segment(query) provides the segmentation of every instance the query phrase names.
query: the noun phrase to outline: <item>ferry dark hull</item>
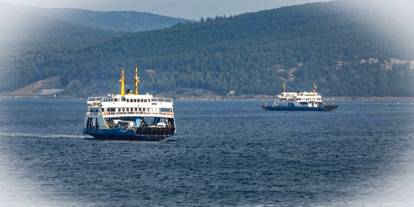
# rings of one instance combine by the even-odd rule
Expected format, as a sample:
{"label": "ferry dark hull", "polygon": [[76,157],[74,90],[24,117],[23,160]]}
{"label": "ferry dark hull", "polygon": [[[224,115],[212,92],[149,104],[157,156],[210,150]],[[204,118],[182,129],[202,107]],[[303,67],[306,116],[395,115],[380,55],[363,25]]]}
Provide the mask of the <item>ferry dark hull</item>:
{"label": "ferry dark hull", "polygon": [[317,111],[326,112],[336,110],[334,109],[338,108],[338,105],[327,105],[320,107],[294,107],[278,106],[274,106],[270,105],[270,106],[263,105],[262,108],[269,111]]}
{"label": "ferry dark hull", "polygon": [[117,141],[115,140],[136,141],[144,141],[151,142],[162,141],[174,135],[176,129],[172,128],[164,129],[166,128],[148,128],[146,129],[129,130],[121,129],[85,129],[83,133],[89,135],[98,140],[110,140]]}

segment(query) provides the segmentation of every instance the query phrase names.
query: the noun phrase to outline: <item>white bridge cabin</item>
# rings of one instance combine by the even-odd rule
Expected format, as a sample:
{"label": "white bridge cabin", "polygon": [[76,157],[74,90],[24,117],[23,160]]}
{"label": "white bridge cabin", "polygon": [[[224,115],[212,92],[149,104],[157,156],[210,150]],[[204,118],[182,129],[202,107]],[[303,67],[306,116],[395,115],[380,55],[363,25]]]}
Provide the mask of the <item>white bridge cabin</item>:
{"label": "white bridge cabin", "polygon": [[303,102],[316,102],[314,103],[323,102],[322,97],[319,93],[315,92],[283,92],[277,96],[280,101],[296,101],[300,103]]}
{"label": "white bridge cabin", "polygon": [[145,95],[127,95],[123,96],[117,95],[113,95],[106,97],[90,97],[87,102],[88,106],[88,115],[103,115],[107,117],[123,115],[121,116],[134,116],[138,115],[143,116],[152,116],[169,117],[174,118],[173,104],[173,100],[170,98],[160,98],[154,97],[151,95],[147,94]]}

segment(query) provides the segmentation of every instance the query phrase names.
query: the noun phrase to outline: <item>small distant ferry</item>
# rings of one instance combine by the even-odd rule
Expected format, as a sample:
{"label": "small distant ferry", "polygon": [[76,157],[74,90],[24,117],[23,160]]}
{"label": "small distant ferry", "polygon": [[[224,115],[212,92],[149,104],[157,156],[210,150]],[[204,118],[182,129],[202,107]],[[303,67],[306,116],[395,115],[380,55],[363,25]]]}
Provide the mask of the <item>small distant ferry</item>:
{"label": "small distant ferry", "polygon": [[96,139],[109,140],[155,141],[160,141],[174,135],[176,130],[175,123],[173,103],[173,99],[169,98],[159,98],[149,94],[143,95],[139,94],[139,84],[140,80],[138,70],[136,66],[134,79],[135,87],[132,93],[129,89],[125,94],[125,70],[122,69],[120,77],[120,94],[114,95],[109,95],[105,97],[90,97],[87,101],[88,110],[86,114],[85,123],[84,134],[90,135]]}
{"label": "small distant ferry", "polygon": [[315,82],[313,91],[309,92],[286,92],[286,87],[284,82],[282,91],[277,97],[271,104],[267,104],[261,105],[263,109],[271,111],[332,111],[336,109],[339,105],[328,104],[324,103],[321,95],[317,91],[317,86]]}

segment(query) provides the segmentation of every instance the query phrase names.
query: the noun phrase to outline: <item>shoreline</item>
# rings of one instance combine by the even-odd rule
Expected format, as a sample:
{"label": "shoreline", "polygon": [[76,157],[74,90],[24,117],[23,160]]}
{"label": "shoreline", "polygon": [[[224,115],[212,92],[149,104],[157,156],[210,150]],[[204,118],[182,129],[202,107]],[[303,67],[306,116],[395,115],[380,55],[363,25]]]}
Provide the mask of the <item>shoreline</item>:
{"label": "shoreline", "polygon": [[[267,101],[271,100],[275,98],[275,96],[265,96],[261,95],[259,96],[248,96],[226,97],[217,96],[211,97],[178,97],[174,98],[177,100],[192,101],[243,101],[243,100],[247,101],[251,100],[252,101],[258,101],[260,100]],[[382,101],[403,100],[413,100],[414,102],[414,97],[360,97],[340,96],[327,96],[323,98],[326,101],[354,101],[352,100],[361,101]]]}
{"label": "shoreline", "polygon": [[[176,100],[183,101],[267,101],[271,100],[275,98],[275,96],[265,95],[245,95],[243,96],[206,96],[202,97],[192,96],[180,96],[172,97]],[[326,96],[323,100],[330,101],[381,101],[404,100],[410,100],[414,101],[414,97],[398,97],[386,96],[382,97],[378,96],[366,97],[339,96]],[[87,97],[65,96],[20,96],[0,95],[0,98],[26,99],[87,99]]]}

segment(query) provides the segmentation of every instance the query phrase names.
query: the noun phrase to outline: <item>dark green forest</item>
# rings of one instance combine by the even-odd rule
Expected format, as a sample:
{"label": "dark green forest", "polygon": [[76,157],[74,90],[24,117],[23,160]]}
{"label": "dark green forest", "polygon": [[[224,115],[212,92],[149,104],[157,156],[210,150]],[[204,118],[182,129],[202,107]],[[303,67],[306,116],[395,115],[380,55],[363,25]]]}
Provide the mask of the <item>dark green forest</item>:
{"label": "dark green forest", "polygon": [[[0,66],[9,78],[2,81],[1,87],[2,91],[12,91],[30,84],[36,81],[59,76],[61,81],[58,87],[64,88],[66,95],[86,96],[116,92],[118,74],[120,67],[126,67],[132,79],[132,69],[135,64],[140,65],[143,92],[167,93],[173,95],[180,95],[185,91],[206,91],[219,95],[224,95],[230,90],[236,90],[236,94],[275,94],[280,90],[282,82],[286,82],[289,90],[309,90],[313,82],[317,82],[322,95],[339,96],[414,96],[414,59],[406,48],[392,41],[377,28],[368,14],[361,15],[345,7],[341,1],[300,5],[228,17],[206,18],[199,22],[181,24],[165,29],[144,32],[126,33],[101,31],[77,25],[70,25],[60,29],[64,33],[46,41],[38,40],[31,42],[32,46],[13,51]],[[57,34],[52,25],[46,34]],[[45,29],[38,32],[45,33]]]}

